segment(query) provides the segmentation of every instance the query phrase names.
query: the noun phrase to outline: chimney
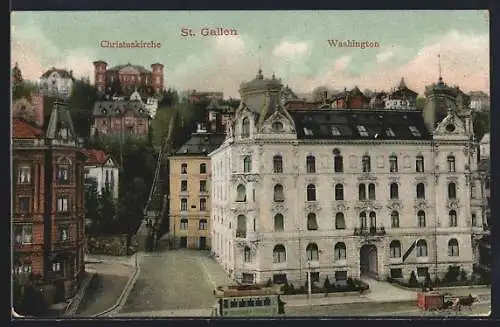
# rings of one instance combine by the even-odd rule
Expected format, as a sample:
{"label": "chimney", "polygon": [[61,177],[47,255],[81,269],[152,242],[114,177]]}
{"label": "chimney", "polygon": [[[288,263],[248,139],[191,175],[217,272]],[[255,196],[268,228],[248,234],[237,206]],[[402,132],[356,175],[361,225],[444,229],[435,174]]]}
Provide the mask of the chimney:
{"label": "chimney", "polygon": [[44,101],[43,97],[44,96],[39,93],[32,93],[31,96],[31,101],[35,115],[36,123],[38,126],[43,127],[44,123]]}

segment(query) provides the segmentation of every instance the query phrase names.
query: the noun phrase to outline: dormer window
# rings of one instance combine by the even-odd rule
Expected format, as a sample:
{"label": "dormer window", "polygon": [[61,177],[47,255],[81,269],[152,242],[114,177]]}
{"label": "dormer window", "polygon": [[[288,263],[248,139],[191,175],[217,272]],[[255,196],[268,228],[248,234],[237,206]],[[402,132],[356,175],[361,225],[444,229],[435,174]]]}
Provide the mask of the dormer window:
{"label": "dormer window", "polygon": [[283,124],[281,122],[277,121],[272,124],[272,130],[275,132],[279,132],[283,130]]}
{"label": "dormer window", "polygon": [[241,136],[242,138],[246,138],[250,137],[250,122],[248,118],[246,117],[245,117],[242,122],[242,129]]}
{"label": "dormer window", "polygon": [[369,135],[366,129],[363,125],[357,125],[357,129],[359,133],[360,136],[364,137],[368,137]]}
{"label": "dormer window", "polygon": [[68,137],[68,129],[66,127],[62,127],[60,130],[59,134],[62,139],[67,139]]}
{"label": "dormer window", "polygon": [[409,129],[411,133],[414,137],[420,137],[421,135],[418,129],[414,126],[409,126]]}
{"label": "dormer window", "polygon": [[340,130],[337,127],[333,126],[331,128],[331,132],[333,136],[340,136],[341,134]]}

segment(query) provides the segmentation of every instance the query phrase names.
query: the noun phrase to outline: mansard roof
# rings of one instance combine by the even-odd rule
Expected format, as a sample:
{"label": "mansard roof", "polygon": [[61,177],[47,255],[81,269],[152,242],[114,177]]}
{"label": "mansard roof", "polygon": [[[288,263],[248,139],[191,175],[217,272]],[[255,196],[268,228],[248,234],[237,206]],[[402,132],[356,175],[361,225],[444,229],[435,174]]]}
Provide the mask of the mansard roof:
{"label": "mansard roof", "polygon": [[73,78],[71,72],[69,72],[63,69],[58,69],[54,67],[51,68],[41,75],[41,78],[48,78],[53,72],[57,72],[61,78]]}
{"label": "mansard roof", "polygon": [[421,112],[385,110],[376,110],[368,111],[365,109],[337,109],[329,111],[305,109],[305,110],[296,110],[288,112],[294,118],[298,139],[317,139],[362,140],[371,139],[394,140],[431,140],[432,136],[427,129]]}
{"label": "mansard roof", "polygon": [[140,65],[133,65],[129,63],[127,64],[117,65],[113,67],[106,69],[109,71],[118,71],[124,68],[129,67],[137,69],[140,73],[151,73],[151,71]]}
{"label": "mansard roof", "polygon": [[203,155],[205,156],[216,149],[224,142],[225,138],[225,133],[193,133],[188,141],[181,146],[174,156],[198,156]]}
{"label": "mansard roof", "polygon": [[115,101],[97,101],[94,105],[93,116],[117,116],[122,115],[125,111],[130,110],[134,111],[135,116],[149,117],[149,114],[145,107],[144,103],[141,101],[134,101],[126,100],[122,101],[119,100]]}

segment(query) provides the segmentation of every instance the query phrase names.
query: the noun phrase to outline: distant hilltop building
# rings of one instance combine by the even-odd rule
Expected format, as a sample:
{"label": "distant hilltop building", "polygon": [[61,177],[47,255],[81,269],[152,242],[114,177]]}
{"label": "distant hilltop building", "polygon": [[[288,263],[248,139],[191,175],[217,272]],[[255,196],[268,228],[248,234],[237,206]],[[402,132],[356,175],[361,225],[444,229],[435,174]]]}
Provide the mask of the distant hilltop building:
{"label": "distant hilltop building", "polygon": [[490,106],[490,99],[489,95],[482,91],[473,91],[468,93],[468,95],[470,98],[470,106],[473,111],[485,111],[489,110]]}
{"label": "distant hilltop building", "polygon": [[93,115],[93,122],[91,128],[90,135],[93,136],[99,135],[114,136],[122,138],[126,137],[143,138],[148,136],[150,116],[145,106],[141,101],[119,100],[113,101],[98,101],[94,104]]}
{"label": "distant hilltop building", "polygon": [[[148,88],[154,94],[159,94],[164,88],[164,65],[160,63],[155,63],[151,64],[151,71],[139,65],[133,65],[129,63],[124,65],[119,65],[109,68],[107,62],[99,60],[94,62],[95,80],[95,84],[98,92],[102,94],[106,92],[117,91],[113,93],[129,95],[137,88],[140,92]],[[115,87],[119,86],[119,89],[113,91],[112,89]]]}
{"label": "distant hilltop building", "polygon": [[68,98],[71,94],[74,79],[72,70],[69,71],[53,67],[42,74],[39,81],[41,93],[48,96],[54,96],[64,98]]}

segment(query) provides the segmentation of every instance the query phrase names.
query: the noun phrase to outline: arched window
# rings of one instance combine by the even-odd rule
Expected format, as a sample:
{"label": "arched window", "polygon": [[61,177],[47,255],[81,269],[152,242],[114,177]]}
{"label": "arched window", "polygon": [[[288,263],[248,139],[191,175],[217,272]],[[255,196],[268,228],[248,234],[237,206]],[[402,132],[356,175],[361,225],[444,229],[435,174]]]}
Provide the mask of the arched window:
{"label": "arched window", "polygon": [[455,157],[453,155],[449,155],[447,158],[448,170],[448,172],[454,172],[456,171],[455,162]]}
{"label": "arched window", "polygon": [[397,183],[391,183],[390,186],[390,199],[397,199],[399,198],[398,185]]}
{"label": "arched window", "polygon": [[246,117],[245,117],[242,122],[242,130],[241,137],[244,138],[248,138],[250,135],[250,122],[248,118]]}
{"label": "arched window", "polygon": [[280,184],[276,184],[274,187],[274,202],[283,202],[284,200],[284,195],[283,186]]}
{"label": "arched window", "polygon": [[246,217],[243,215],[238,215],[237,220],[237,224],[236,237],[245,238],[246,236],[247,224]]}
{"label": "arched window", "polygon": [[252,169],[251,166],[251,157],[249,156],[245,156],[243,161],[244,165],[244,172],[246,173],[250,173]]}
{"label": "arched window", "polygon": [[319,259],[318,246],[315,244],[317,243],[311,243],[306,246],[307,259],[309,261],[318,261]]}
{"label": "arched window", "polygon": [[456,199],[456,184],[454,183],[449,183],[448,186],[448,198],[451,199]]}
{"label": "arched window", "polygon": [[400,241],[396,240],[393,240],[390,244],[390,257],[393,258],[400,258],[401,256],[401,245]]}
{"label": "arched window", "polygon": [[360,215],[360,228],[362,229],[366,229],[367,227],[367,219],[366,212],[361,212]]}
{"label": "arched window", "polygon": [[181,163],[181,174],[187,174],[187,163],[183,163],[182,165]]}
{"label": "arched window", "polygon": [[274,173],[283,173],[283,165],[282,156],[278,155],[275,155],[273,158],[273,169]]}
{"label": "arched window", "polygon": [[365,184],[359,184],[358,188],[359,200],[366,200],[366,188]]}
{"label": "arched window", "polygon": [[424,240],[419,240],[416,244],[416,256],[419,257],[427,257],[428,255],[427,242]]}
{"label": "arched window", "polygon": [[450,210],[449,213],[449,227],[457,227],[457,214],[455,210]]}
{"label": "arched window", "polygon": [[281,244],[279,244],[275,246],[273,250],[273,262],[275,263],[279,263],[286,262],[286,252],[285,247]]}
{"label": "arched window", "polygon": [[394,228],[399,228],[399,213],[396,211],[392,211],[391,214],[391,227]]}
{"label": "arched window", "polygon": [[426,216],[424,211],[422,210],[421,210],[417,212],[418,226],[419,228],[423,228],[426,227]]}
{"label": "arched window", "polygon": [[251,254],[251,249],[247,246],[245,246],[244,251],[244,262],[250,262],[252,261]]}
{"label": "arched window", "polygon": [[282,232],[284,229],[284,218],[282,214],[279,213],[274,216],[274,231],[277,232]]}
{"label": "arched window", "polygon": [[391,155],[389,158],[389,164],[390,172],[393,173],[398,172],[398,160],[396,155]]}
{"label": "arched window", "polygon": [[459,245],[457,240],[455,239],[450,239],[448,243],[448,255],[451,256],[459,256]]}
{"label": "arched window", "polygon": [[374,200],[376,199],[375,184],[371,183],[368,186],[368,196],[369,200]]}
{"label": "arched window", "polygon": [[307,173],[315,173],[315,157],[313,156],[307,156],[306,159],[306,169]]}
{"label": "arched window", "polygon": [[239,184],[237,187],[237,193],[236,202],[246,202],[246,189],[244,185],[243,184]]}
{"label": "arched window", "polygon": [[370,156],[366,155],[365,154],[362,158],[362,172],[371,172],[371,161]]}
{"label": "arched window", "polygon": [[307,229],[310,230],[317,230],[318,228],[317,222],[316,215],[315,213],[309,213],[307,217]]}
{"label": "arched window", "polygon": [[206,174],[206,169],[207,167],[205,163],[201,163],[200,166],[200,174]]}
{"label": "arched window", "polygon": [[338,212],[337,214],[336,212],[335,223],[335,228],[338,229],[344,229],[346,228],[345,224],[345,220],[344,215],[342,212]]}
{"label": "arched window", "polygon": [[342,184],[336,184],[335,187],[335,200],[344,200],[344,189]]}
{"label": "arched window", "polygon": [[340,154],[340,152],[338,149],[334,149],[333,153],[334,155],[334,172],[343,172],[343,158]]}
{"label": "arched window", "polygon": [[372,212],[369,213],[370,223],[370,228],[376,228],[376,213],[372,211]]}
{"label": "arched window", "polygon": [[418,155],[416,158],[416,172],[420,172],[418,173],[424,172],[424,157],[422,155]]}
{"label": "arched window", "polygon": [[417,199],[425,199],[425,187],[424,183],[418,183],[416,187]]}
{"label": "arched window", "polygon": [[307,187],[307,201],[316,201],[316,188],[314,184],[309,184]]}
{"label": "arched window", "polygon": [[199,230],[206,230],[208,226],[208,223],[206,219],[200,219],[199,224]]}
{"label": "arched window", "polygon": [[346,260],[346,247],[344,243],[340,242],[338,243],[336,243],[334,249],[335,260]]}

